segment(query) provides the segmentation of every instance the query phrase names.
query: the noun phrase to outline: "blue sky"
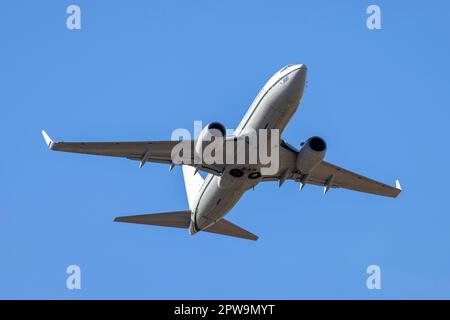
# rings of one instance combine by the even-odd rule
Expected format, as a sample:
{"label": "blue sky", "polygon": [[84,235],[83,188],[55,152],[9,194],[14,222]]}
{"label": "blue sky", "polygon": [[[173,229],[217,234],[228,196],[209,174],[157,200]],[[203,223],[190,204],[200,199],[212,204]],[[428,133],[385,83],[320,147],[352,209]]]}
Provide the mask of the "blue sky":
{"label": "blue sky", "polygon": [[[0,12],[0,88],[2,152],[0,171],[0,298],[56,298],[60,299],[101,298],[288,298],[390,298],[450,298],[450,262],[449,157],[450,54],[449,1],[395,1],[132,1],[10,1],[3,1]],[[39,132],[45,128],[52,137],[64,141],[169,140],[173,128],[193,128],[193,120],[218,121],[234,129],[269,76],[291,62],[308,64],[308,85],[302,104],[283,135],[293,146],[313,135],[323,136],[328,144],[327,161],[392,184],[399,177],[405,190],[396,200],[342,190],[332,190],[324,197],[320,188],[308,186],[300,193],[296,184],[288,181],[280,190],[276,183],[259,184],[255,191],[248,192],[227,218],[261,236],[257,243],[204,233],[190,237],[184,230],[112,223],[115,216],[187,209],[187,203],[180,167],[169,173],[167,165],[149,164],[138,170],[138,163],[129,160],[49,152]],[[65,8],[74,2],[82,8],[82,30],[67,30]],[[366,7],[374,2],[382,9],[382,30],[371,31],[366,28]],[[82,290],[66,290],[66,266],[77,263],[82,269]],[[366,267],[372,264],[381,266],[382,290],[366,289]]]}

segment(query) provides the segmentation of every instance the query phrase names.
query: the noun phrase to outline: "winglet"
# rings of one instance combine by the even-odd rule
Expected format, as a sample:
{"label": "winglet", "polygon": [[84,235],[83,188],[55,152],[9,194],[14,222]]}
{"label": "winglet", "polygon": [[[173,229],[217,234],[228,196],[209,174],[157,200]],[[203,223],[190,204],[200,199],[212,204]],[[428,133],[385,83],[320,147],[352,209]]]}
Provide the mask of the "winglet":
{"label": "winglet", "polygon": [[45,131],[46,130],[42,130],[42,134],[49,149],[53,149],[52,148],[54,144],[54,142],[48,135]]}
{"label": "winglet", "polygon": [[399,180],[397,178],[395,185],[396,183],[396,189],[401,190],[402,190],[402,188]]}

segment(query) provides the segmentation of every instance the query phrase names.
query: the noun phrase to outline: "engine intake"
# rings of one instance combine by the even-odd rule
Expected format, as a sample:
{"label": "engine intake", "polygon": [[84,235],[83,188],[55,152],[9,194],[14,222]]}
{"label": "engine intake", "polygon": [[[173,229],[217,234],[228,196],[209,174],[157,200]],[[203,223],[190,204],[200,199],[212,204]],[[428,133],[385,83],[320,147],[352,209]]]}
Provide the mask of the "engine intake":
{"label": "engine intake", "polygon": [[308,140],[308,144],[310,148],[314,151],[319,152],[326,150],[326,144],[324,140],[322,138],[318,137],[313,137]]}
{"label": "engine intake", "polygon": [[296,166],[299,172],[306,175],[310,174],[317,165],[324,159],[326,152],[327,147],[326,142],[321,138],[316,136],[308,139],[299,152],[296,161]]}
{"label": "engine intake", "polygon": [[220,133],[222,137],[226,136],[226,128],[221,123],[217,122],[212,122],[207,125],[207,128],[209,131],[216,130]]}
{"label": "engine intake", "polygon": [[195,149],[196,157],[203,160],[203,150],[209,143],[213,142],[216,137],[226,137],[226,128],[221,123],[217,122],[211,122],[205,127],[204,127],[195,143]]}

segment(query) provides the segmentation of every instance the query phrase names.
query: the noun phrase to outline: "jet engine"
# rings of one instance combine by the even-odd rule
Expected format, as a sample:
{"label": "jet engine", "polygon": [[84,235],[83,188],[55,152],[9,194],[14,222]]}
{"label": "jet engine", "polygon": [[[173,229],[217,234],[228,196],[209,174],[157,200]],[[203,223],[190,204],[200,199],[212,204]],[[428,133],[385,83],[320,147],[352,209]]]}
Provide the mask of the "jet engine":
{"label": "jet engine", "polygon": [[312,172],[315,167],[324,159],[327,147],[325,141],[321,138],[316,136],[308,139],[303,145],[301,149],[298,154],[296,161],[296,167],[301,174],[307,175]]}
{"label": "jet engine", "polygon": [[211,122],[202,130],[198,138],[195,143],[195,153],[197,157],[203,159],[203,151],[208,144],[208,142],[213,142],[216,137],[221,137],[225,138],[226,134],[226,129],[221,123],[217,122]]}

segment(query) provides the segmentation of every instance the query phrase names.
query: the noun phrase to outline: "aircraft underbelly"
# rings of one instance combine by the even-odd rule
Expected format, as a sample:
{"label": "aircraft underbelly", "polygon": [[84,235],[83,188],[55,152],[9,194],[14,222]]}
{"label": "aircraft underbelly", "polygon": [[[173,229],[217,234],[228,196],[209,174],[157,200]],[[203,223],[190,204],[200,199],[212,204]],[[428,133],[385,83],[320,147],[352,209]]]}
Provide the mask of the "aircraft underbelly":
{"label": "aircraft underbelly", "polygon": [[230,211],[239,200],[245,192],[245,189],[241,188],[220,188],[218,180],[221,177],[213,176],[206,187],[204,191],[201,195],[198,201],[195,212],[194,212],[197,229],[203,229],[219,220]]}
{"label": "aircraft underbelly", "polygon": [[279,91],[281,92],[273,92],[268,98],[267,96],[248,121],[243,132],[244,134],[246,130],[271,129],[279,129],[281,134],[298,108],[298,101],[290,101],[290,98],[287,92]]}

